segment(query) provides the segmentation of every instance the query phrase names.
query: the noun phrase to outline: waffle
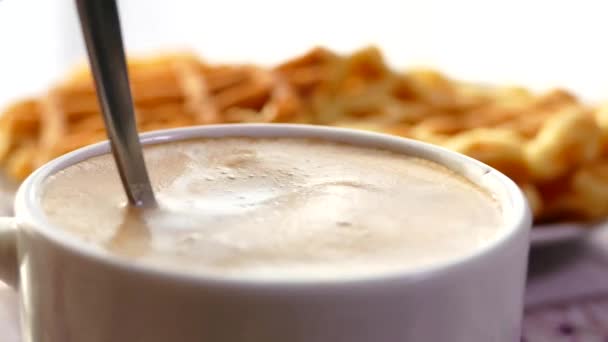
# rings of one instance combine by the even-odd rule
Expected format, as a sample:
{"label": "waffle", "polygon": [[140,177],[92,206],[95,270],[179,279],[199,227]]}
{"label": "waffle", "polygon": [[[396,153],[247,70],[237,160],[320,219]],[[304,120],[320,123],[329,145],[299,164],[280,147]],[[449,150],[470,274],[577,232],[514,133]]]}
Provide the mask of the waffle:
{"label": "waffle", "polygon": [[[503,172],[519,184],[528,198],[537,221],[594,220],[608,216],[608,105],[591,107],[560,88],[539,95],[520,87],[503,87],[475,84],[451,79],[434,70],[414,69],[401,72],[389,69],[378,49],[369,47],[348,55],[340,55],[323,48],[317,48],[272,68],[249,65],[225,65],[208,63],[191,54],[175,54],[129,60],[128,64],[139,131],[203,124],[247,122],[283,122],[338,126],[387,133],[437,144],[480,160]],[[23,100],[8,107],[0,119],[0,163],[5,172],[20,181],[36,168],[53,158],[82,146],[105,139],[105,133],[92,79],[87,67],[79,67],[42,96]]]}

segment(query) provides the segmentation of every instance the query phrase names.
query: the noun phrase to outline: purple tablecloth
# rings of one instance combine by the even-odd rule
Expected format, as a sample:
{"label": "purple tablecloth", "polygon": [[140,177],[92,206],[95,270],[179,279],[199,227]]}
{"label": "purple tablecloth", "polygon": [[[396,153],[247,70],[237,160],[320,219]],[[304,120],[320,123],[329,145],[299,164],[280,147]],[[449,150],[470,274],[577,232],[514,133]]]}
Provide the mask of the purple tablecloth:
{"label": "purple tablecloth", "polygon": [[530,256],[530,271],[526,297],[526,314],[523,333],[525,341],[558,342],[562,341],[575,342],[608,342],[608,228],[603,228],[590,233],[585,239],[533,249]]}
{"label": "purple tablecloth", "polygon": [[[526,313],[522,340],[529,342],[608,342],[608,228],[597,230],[580,240],[534,248],[530,256],[530,272],[526,297]],[[0,342],[21,342],[18,335],[17,298],[13,291],[5,287],[0,287]]]}

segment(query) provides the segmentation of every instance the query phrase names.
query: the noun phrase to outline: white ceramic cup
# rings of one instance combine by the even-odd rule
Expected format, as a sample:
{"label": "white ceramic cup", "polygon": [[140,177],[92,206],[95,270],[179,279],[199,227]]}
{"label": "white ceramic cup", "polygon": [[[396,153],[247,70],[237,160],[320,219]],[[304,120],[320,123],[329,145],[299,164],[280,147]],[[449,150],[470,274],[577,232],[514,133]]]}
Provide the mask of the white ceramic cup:
{"label": "white ceramic cup", "polygon": [[45,179],[53,173],[91,157],[109,152],[109,144],[105,142],[86,147],[54,160],[37,170],[21,186],[16,197],[15,218],[2,218],[0,233],[0,277],[18,288],[20,295],[23,342],[165,342],[169,341],[190,342],[399,342],[403,341],[456,342],[519,342],[523,307],[523,296],[529,246],[530,213],[524,197],[516,185],[505,176],[489,167],[468,157],[431,145],[391,136],[350,130],[299,125],[255,125],[220,125],[160,131],[142,135],[143,144],[154,144],[199,137],[308,137],[387,149],[432,160],[451,168],[492,193],[502,203],[506,227],[497,239],[469,256],[420,271],[354,280],[311,282],[286,282],[251,280],[224,280],[172,271],[162,271],[126,261],[92,248],[46,222],[40,206],[40,195]]}

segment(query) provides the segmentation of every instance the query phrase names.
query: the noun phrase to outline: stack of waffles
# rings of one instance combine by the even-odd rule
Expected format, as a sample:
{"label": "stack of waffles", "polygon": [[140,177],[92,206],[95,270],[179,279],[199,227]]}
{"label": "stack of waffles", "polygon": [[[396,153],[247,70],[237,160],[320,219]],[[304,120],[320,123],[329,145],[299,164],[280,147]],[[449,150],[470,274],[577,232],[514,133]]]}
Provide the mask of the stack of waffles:
{"label": "stack of waffles", "polygon": [[[378,49],[369,47],[348,55],[340,55],[323,48],[317,48],[275,67],[210,64],[191,54],[175,54],[128,60],[139,131],[147,131],[168,128],[219,123],[264,122],[302,123],[345,127],[387,133],[433,143],[470,156],[497,168],[518,183],[529,199],[537,221],[576,220],[592,220],[608,216],[608,106],[589,106],[566,91],[557,89],[538,95],[520,87],[502,87],[474,84],[450,79],[436,71],[419,69],[397,72],[388,67]],[[36,168],[53,158],[82,146],[103,140],[106,136],[92,78],[88,68],[80,67],[40,97],[25,99],[8,107],[0,119],[0,162],[5,173],[20,181]]]}

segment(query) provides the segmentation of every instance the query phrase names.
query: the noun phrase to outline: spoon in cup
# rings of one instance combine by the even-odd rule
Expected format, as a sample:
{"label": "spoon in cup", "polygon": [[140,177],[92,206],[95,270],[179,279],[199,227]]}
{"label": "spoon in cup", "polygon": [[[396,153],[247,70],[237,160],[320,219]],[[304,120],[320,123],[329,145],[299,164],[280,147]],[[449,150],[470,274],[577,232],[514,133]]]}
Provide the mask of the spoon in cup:
{"label": "spoon in cup", "polygon": [[145,163],[136,125],[133,102],[130,89],[117,5],[115,0],[75,0],[77,6],[82,32],[85,42],[107,133],[111,144],[111,150],[118,168],[122,184],[130,204],[135,207],[146,208],[157,206]]}

